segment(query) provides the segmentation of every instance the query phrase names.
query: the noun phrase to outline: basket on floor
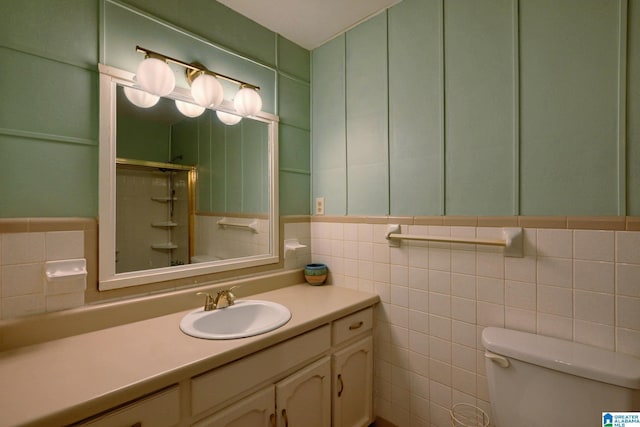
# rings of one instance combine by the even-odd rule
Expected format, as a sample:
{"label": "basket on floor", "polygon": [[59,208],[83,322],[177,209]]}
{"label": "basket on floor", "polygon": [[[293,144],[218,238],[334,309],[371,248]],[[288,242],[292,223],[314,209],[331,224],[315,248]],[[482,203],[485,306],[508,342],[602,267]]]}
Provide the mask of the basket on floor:
{"label": "basket on floor", "polygon": [[465,403],[455,403],[450,410],[451,420],[451,427],[488,427],[489,423],[489,416],[481,409],[473,405]]}

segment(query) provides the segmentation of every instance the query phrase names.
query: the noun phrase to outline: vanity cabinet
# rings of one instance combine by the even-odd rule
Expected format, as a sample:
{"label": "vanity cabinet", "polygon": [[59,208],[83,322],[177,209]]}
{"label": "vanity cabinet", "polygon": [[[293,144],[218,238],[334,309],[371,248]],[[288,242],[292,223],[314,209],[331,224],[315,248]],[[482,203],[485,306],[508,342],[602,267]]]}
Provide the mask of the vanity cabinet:
{"label": "vanity cabinet", "polygon": [[[296,427],[360,427],[369,425],[373,420],[372,400],[373,356],[372,334],[373,320],[373,308],[368,308],[336,320],[331,324],[204,374],[192,380],[192,414],[214,413],[196,423],[195,427]],[[287,375],[288,370],[307,361],[307,365]],[[273,385],[261,388],[260,384],[273,379]],[[260,389],[245,397],[248,391]]]}
{"label": "vanity cabinet", "polygon": [[271,427],[276,426],[275,403],[275,387],[269,386],[212,415],[194,424],[193,427]]}
{"label": "vanity cabinet", "polygon": [[333,416],[333,425],[337,427],[360,427],[369,425],[373,421],[372,400],[373,389],[372,384],[373,355],[372,337],[367,337],[333,354],[334,399]]}
{"label": "vanity cabinet", "polygon": [[170,427],[177,426],[180,421],[180,393],[179,386],[176,385],[158,392],[117,409],[112,410],[104,414],[74,425],[96,427],[129,426],[141,426]]}
{"label": "vanity cabinet", "polygon": [[317,427],[331,427],[331,366],[329,356],[324,358],[301,370],[276,384],[277,426],[282,427],[292,426]]}
{"label": "vanity cabinet", "polygon": [[237,402],[263,386],[272,385],[326,355],[330,347],[330,326],[326,325],[313,330],[198,376],[191,379],[191,413],[195,418],[211,414],[229,405]]}
{"label": "vanity cabinet", "polygon": [[330,361],[329,357],[324,358],[302,369],[273,385],[264,388],[256,392],[234,404],[196,423],[193,427],[280,427],[293,426],[316,427],[331,427],[331,397],[330,386],[331,376]]}
{"label": "vanity cabinet", "polygon": [[372,398],[373,357],[372,341],[373,309],[369,307],[241,358],[195,376],[183,379],[179,383],[84,421],[78,425],[102,427],[129,426],[173,427],[177,426],[212,427],[365,427],[373,422]]}
{"label": "vanity cabinet", "polygon": [[333,397],[333,427],[360,427],[369,425],[373,420],[373,342],[372,338],[373,316],[373,308],[368,308],[333,322],[332,337],[333,344],[332,359]]}

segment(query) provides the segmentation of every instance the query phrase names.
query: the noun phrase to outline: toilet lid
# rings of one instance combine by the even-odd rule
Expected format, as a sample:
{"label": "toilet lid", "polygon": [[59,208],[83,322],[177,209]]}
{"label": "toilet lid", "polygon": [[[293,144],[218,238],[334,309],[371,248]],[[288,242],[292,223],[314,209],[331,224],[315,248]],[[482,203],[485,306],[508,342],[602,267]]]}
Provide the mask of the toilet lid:
{"label": "toilet lid", "polygon": [[482,342],[485,348],[494,353],[558,371],[631,389],[640,389],[640,359],[624,354],[561,339],[501,328],[487,327],[482,331]]}

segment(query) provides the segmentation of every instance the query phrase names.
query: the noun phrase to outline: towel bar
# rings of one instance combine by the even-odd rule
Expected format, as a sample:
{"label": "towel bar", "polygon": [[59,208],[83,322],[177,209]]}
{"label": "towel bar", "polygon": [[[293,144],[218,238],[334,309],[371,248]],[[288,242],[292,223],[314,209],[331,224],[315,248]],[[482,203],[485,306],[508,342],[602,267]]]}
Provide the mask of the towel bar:
{"label": "towel bar", "polygon": [[512,257],[523,257],[523,247],[522,228],[502,228],[502,233],[503,239],[499,240],[495,239],[466,238],[462,237],[436,236],[409,234],[401,234],[401,229],[399,224],[389,224],[387,230],[385,237],[389,242],[389,246],[400,246],[400,240],[428,241],[475,244],[504,247],[504,255]]}

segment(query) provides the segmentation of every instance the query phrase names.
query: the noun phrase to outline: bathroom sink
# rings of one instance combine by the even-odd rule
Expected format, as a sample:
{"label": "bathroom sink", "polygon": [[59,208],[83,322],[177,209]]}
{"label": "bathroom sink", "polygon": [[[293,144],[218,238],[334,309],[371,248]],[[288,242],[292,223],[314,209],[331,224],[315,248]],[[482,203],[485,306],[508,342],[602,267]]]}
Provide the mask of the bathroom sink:
{"label": "bathroom sink", "polygon": [[262,334],[276,329],[287,323],[291,317],[289,309],[282,305],[274,302],[259,300],[237,300],[234,305],[223,308],[207,311],[202,308],[193,311],[184,316],[180,323],[180,329],[188,335],[200,338],[218,340],[243,338]]}

